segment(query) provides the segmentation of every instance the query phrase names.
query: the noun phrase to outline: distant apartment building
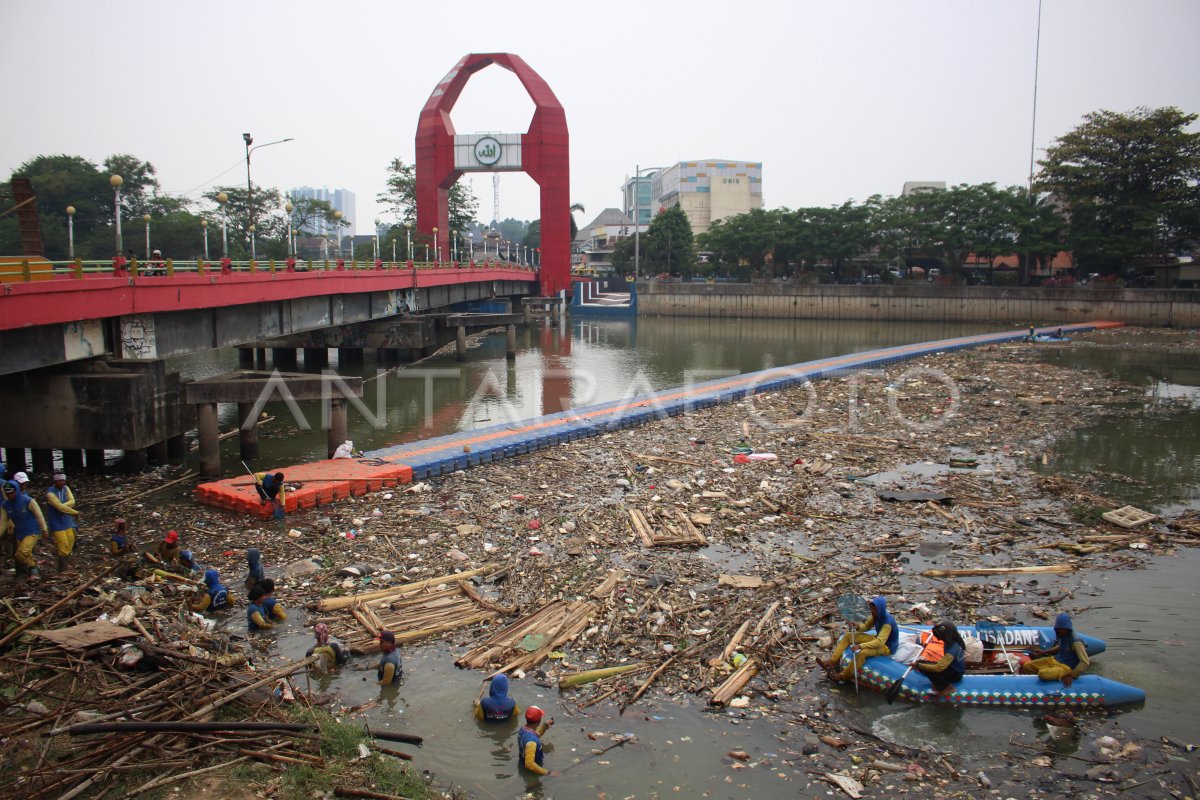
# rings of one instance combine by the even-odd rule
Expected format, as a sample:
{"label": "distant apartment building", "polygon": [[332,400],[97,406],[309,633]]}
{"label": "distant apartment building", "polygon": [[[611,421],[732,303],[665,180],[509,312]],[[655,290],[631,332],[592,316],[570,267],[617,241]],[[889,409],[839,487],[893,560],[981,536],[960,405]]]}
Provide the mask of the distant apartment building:
{"label": "distant apartment building", "polygon": [[942,181],[906,181],[902,187],[901,196],[907,196],[916,192],[943,190],[947,188],[946,182]]}
{"label": "distant apartment building", "polygon": [[[342,189],[329,190],[328,188],[298,187],[290,190],[289,197],[296,199],[303,198],[328,201],[333,209],[342,213],[342,218],[349,222],[349,228],[344,228],[338,233],[353,235],[356,229],[358,220],[356,212],[355,193]],[[307,225],[304,232],[318,236],[323,236],[329,233],[328,224],[323,220],[317,220],[310,228]]]}
{"label": "distant apartment building", "polygon": [[638,222],[643,225],[647,225],[659,207],[652,194],[652,177],[657,170],[651,170],[634,178],[628,177],[622,187],[622,213],[632,221],[636,214]]}
{"label": "distant apartment building", "polygon": [[721,159],[707,159],[681,162],[643,177],[649,179],[653,213],[679,205],[687,216],[695,236],[706,232],[713,222],[763,207],[762,182],[762,163]]}

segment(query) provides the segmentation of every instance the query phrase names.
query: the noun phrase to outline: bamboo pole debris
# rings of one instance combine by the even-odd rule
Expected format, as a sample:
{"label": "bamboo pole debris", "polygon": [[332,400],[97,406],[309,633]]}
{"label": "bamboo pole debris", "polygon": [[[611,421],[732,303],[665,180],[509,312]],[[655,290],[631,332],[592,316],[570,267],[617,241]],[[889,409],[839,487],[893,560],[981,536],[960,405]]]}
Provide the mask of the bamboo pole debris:
{"label": "bamboo pole debris", "polygon": [[501,569],[503,565],[494,563],[475,569],[469,570],[459,573],[426,579],[386,589],[342,597],[324,598],[317,603],[317,610],[322,612],[342,609],[360,602],[374,601],[417,592],[431,586],[468,580],[474,577],[486,575]]}

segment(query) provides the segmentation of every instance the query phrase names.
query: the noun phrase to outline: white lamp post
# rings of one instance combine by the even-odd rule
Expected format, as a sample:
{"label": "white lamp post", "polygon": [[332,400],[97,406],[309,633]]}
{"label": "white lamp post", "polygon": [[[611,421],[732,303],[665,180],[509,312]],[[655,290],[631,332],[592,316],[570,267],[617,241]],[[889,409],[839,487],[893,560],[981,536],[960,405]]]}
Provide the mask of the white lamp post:
{"label": "white lamp post", "polygon": [[341,252],[341,247],[340,220],[342,219],[343,215],[341,211],[334,211],[333,218],[334,216],[334,227],[336,238],[336,253],[340,258]]}
{"label": "white lamp post", "polygon": [[290,201],[285,204],[285,210],[288,216],[288,241],[287,252],[289,256],[295,256],[295,251],[293,246],[292,231],[292,212],[294,208],[293,204]]}
{"label": "white lamp post", "polygon": [[151,215],[148,213],[144,213],[143,218],[145,225],[145,227],[146,260],[149,261],[151,257],[150,242],[150,229]]}
{"label": "white lamp post", "polygon": [[250,224],[248,229],[251,241],[251,260],[256,261],[256,225]]}
{"label": "white lamp post", "polygon": [[432,230],[434,242],[434,258],[435,262],[440,263],[441,258],[440,249],[440,240],[438,237],[438,228],[434,227]]}
{"label": "white lamp post", "polygon": [[381,257],[379,237],[379,231],[380,221],[377,217],[374,221],[374,240],[373,244],[374,260],[379,260]]}
{"label": "white lamp post", "polygon": [[66,207],[66,211],[68,218],[68,239],[69,259],[73,261],[75,257],[74,252],[73,221],[73,217],[75,213],[75,207],[73,206]]}
{"label": "white lamp post", "polygon": [[114,190],[115,226],[116,250],[118,255],[123,254],[123,245],[121,225],[120,200],[120,190],[123,183],[123,177],[115,174],[110,176],[110,184]]}
{"label": "white lamp post", "polygon": [[208,233],[207,235],[208,220],[201,220],[201,225],[203,233],[204,247],[204,258],[207,262],[209,258]]}
{"label": "white lamp post", "polygon": [[412,261],[414,257],[413,244],[411,233],[412,229],[412,222],[405,222],[406,236],[408,247],[408,260]]}
{"label": "white lamp post", "polygon": [[228,201],[228,194],[221,192],[217,195],[216,199],[221,209],[222,219],[221,225],[222,227],[222,255],[223,259],[228,257],[227,252],[227,221],[225,209],[225,205]]}

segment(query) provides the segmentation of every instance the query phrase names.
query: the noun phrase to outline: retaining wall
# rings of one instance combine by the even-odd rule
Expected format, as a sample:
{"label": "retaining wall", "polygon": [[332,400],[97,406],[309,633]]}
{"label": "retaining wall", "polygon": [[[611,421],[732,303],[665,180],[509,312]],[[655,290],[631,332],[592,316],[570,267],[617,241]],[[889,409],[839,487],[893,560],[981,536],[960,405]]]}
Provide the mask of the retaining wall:
{"label": "retaining wall", "polygon": [[740,317],[751,318],[942,321],[1015,323],[1020,325],[1081,322],[1097,319],[1121,320],[1130,325],[1200,328],[1200,290],[1109,289],[1092,286],[1075,288],[986,287],[910,285],[844,286],[777,283],[736,284],[670,283],[651,281],[638,284],[639,315],[656,316]]}

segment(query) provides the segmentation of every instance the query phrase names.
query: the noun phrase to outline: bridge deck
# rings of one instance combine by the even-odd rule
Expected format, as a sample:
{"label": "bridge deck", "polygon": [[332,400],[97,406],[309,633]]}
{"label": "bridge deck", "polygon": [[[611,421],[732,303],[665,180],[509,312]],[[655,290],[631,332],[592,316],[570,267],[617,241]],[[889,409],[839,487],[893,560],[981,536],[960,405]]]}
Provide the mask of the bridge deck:
{"label": "bridge deck", "polygon": [[[830,376],[865,368],[880,367],[930,354],[1018,340],[1026,335],[1024,331],[1006,331],[886,348],[868,352],[826,358],[658,392],[625,400],[611,401],[510,424],[487,427],[376,450],[357,460],[321,461],[298,467],[282,468],[289,484],[298,479],[306,485],[288,495],[287,509],[307,508],[373,490],[373,480],[381,486],[430,478],[567,442],[726,402],[738,401],[752,394],[775,391]],[[200,485],[195,494],[203,502],[267,517],[272,508],[262,505],[245,477]],[[1060,328],[1065,333],[1124,326],[1122,322],[1096,322],[1039,328],[1037,334],[1051,334]],[[361,470],[369,474],[339,494],[344,475]]]}

